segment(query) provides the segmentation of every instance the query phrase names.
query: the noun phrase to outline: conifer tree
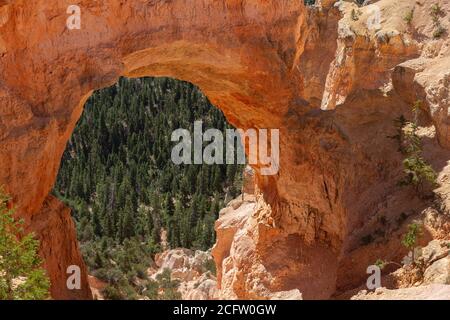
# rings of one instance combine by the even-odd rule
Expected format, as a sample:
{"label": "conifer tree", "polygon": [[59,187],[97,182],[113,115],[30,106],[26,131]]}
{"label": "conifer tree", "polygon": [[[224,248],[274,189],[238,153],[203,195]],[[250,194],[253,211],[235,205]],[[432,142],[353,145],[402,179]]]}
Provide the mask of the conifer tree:
{"label": "conifer tree", "polygon": [[49,289],[50,283],[45,271],[42,267],[42,261],[38,255],[39,241],[35,239],[33,233],[25,234],[23,227],[23,221],[17,221],[13,216],[14,211],[8,208],[8,197],[0,190],[0,300],[40,300],[49,298]]}

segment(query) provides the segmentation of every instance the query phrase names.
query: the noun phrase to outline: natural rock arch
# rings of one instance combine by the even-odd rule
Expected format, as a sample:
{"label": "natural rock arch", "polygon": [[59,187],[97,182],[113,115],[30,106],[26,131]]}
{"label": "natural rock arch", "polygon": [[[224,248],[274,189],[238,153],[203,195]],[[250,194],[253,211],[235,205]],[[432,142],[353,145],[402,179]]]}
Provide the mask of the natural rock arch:
{"label": "natural rock arch", "polygon": [[[341,273],[344,279],[347,271],[338,271],[344,250],[354,246],[354,239],[348,236],[353,227],[359,225],[377,200],[385,196],[394,182],[390,176],[398,167],[397,159],[383,159],[391,145],[377,136],[376,131],[388,130],[395,105],[400,110],[408,107],[396,93],[387,98],[373,90],[395,65],[417,54],[416,48],[401,44],[393,49],[388,46],[371,63],[380,63],[366,83],[356,82],[369,73],[363,68],[347,72],[360,55],[366,57],[375,51],[372,43],[364,44],[356,39],[352,45],[360,46],[354,57],[348,56],[342,72],[334,59],[338,44],[337,22],[340,17],[338,10],[329,8],[307,12],[301,1],[281,0],[198,0],[154,0],[106,1],[84,0],[77,1],[81,9],[81,30],[67,30],[67,1],[24,0],[0,1],[0,164],[0,181],[13,196],[18,213],[41,238],[42,252],[52,280],[52,295],[57,298],[89,298],[85,272],[82,291],[66,290],[66,266],[73,264],[84,266],[79,254],[69,212],[49,194],[57,173],[61,156],[85,102],[93,91],[112,84],[121,76],[168,76],[192,82],[200,87],[212,103],[224,111],[230,123],[240,128],[281,128],[281,159],[279,175],[271,177],[257,176],[258,184],[269,206],[255,215],[254,229],[248,232],[254,244],[248,257],[235,258],[235,266],[238,270],[236,296],[244,298],[267,298],[267,292],[299,288],[307,298],[329,297],[335,290]],[[323,112],[319,108],[325,91],[329,95],[352,96],[341,111]],[[364,198],[373,194],[371,201],[354,204],[358,198]],[[300,253],[291,258],[288,251],[300,247]],[[377,151],[368,147],[374,141],[380,141]],[[251,287],[252,279],[260,279],[261,285]],[[386,107],[377,109],[373,102],[383,103]],[[368,122],[366,129],[358,124]],[[380,190],[379,181],[387,190]]]}
{"label": "natural rock arch", "polygon": [[[298,82],[289,80],[298,77],[298,72],[291,70],[298,40],[292,30],[298,29],[304,10],[300,5],[291,1],[251,1],[245,4],[240,1],[152,1],[140,0],[124,2],[112,1],[80,1],[81,15],[81,30],[69,30],[66,26],[68,4],[64,0],[53,4],[46,1],[18,1],[9,2],[0,8],[2,29],[0,42],[2,78],[0,84],[2,112],[1,131],[1,162],[7,166],[0,175],[0,180],[13,196],[19,215],[27,218],[31,228],[41,236],[46,232],[49,238],[42,238],[42,246],[53,281],[53,292],[55,297],[77,297],[77,293],[65,292],[66,265],[81,263],[74,241],[74,231],[67,212],[48,194],[52,188],[65,145],[82,111],[82,107],[92,91],[112,84],[121,76],[170,76],[198,84],[216,106],[223,110],[234,125],[241,127],[278,128],[294,94]],[[67,237],[52,240],[54,228],[60,228]],[[60,218],[50,216],[49,210],[58,211]],[[78,297],[88,297],[86,291]]]}

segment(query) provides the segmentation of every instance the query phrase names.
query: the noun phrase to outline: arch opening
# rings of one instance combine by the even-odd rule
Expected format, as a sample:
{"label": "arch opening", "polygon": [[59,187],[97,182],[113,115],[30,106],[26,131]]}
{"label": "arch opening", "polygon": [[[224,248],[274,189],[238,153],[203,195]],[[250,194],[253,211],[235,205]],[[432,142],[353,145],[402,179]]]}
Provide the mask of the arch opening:
{"label": "arch opening", "polygon": [[[215,265],[210,250],[215,243],[214,224],[221,210],[228,202],[241,194],[244,164],[239,162],[218,164],[205,163],[204,158],[201,164],[178,164],[174,162],[172,151],[177,142],[173,141],[173,133],[183,128],[194,134],[195,127],[200,121],[202,132],[212,129],[224,134],[232,129],[221,112],[213,106],[197,87],[185,82],[168,78],[121,78],[117,84],[94,92],[84,107],[84,111],[69,141],[63,156],[53,194],[71,208],[82,255],[89,273],[89,282],[96,298],[117,299],[173,299],[206,293],[177,290],[181,285],[175,281],[184,280],[183,286],[193,286],[193,281],[207,281],[215,284],[204,298],[211,299],[217,292]],[[221,144],[224,150],[227,146],[224,138]],[[191,160],[195,157],[195,150],[191,149]],[[203,141],[202,151],[209,143]]]}

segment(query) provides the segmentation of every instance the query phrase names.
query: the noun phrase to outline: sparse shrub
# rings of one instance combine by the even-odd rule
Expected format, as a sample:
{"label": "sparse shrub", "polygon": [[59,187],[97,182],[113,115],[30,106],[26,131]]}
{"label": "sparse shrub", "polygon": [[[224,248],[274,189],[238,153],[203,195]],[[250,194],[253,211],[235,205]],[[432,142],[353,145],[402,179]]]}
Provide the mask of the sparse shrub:
{"label": "sparse shrub", "polygon": [[179,286],[179,281],[173,280],[171,278],[171,272],[169,269],[165,269],[162,273],[157,276],[157,280],[159,283],[159,287],[163,294],[159,297],[160,299],[165,300],[181,300],[181,295],[177,290]]}
{"label": "sparse shrub", "polygon": [[158,298],[159,285],[158,282],[150,279],[147,283],[146,286],[145,295],[152,300],[157,300]]}
{"label": "sparse shrub", "polygon": [[116,284],[124,280],[125,278],[124,274],[123,273],[119,268],[115,267],[114,268],[110,268],[107,270],[106,277],[104,280],[108,281],[109,283]]}
{"label": "sparse shrub", "polygon": [[134,283],[137,277],[137,274],[135,270],[134,269],[130,269],[132,270],[127,271],[125,275],[128,283]]}
{"label": "sparse shrub", "polygon": [[375,263],[375,265],[379,267],[382,271],[384,269],[387,264],[387,262],[381,259],[378,259]]}
{"label": "sparse shrub", "polygon": [[439,24],[436,28],[433,33],[433,37],[436,39],[440,38],[446,31],[446,30],[443,26]]}
{"label": "sparse shrub", "polygon": [[14,219],[14,211],[8,207],[9,198],[4,194],[0,187],[0,300],[43,300],[49,298],[49,292],[50,282],[45,271],[42,267],[42,261],[38,254],[39,245],[39,241],[35,239],[33,233],[25,234],[23,227],[23,221]]}
{"label": "sparse shrub", "polygon": [[104,268],[102,268],[100,269],[94,270],[92,273],[93,276],[101,280],[106,280],[108,276],[108,270]]}
{"label": "sparse shrub", "polygon": [[105,287],[105,288],[102,292],[103,295],[105,299],[110,300],[124,300],[125,298],[125,297],[122,293],[117,287],[110,285],[109,285]]}
{"label": "sparse shrub", "polygon": [[400,267],[402,266],[398,263],[393,261],[386,261],[381,259],[377,259],[377,262],[376,260],[375,265],[379,267],[382,270],[387,266],[392,264],[397,266]]}
{"label": "sparse shrub", "polygon": [[433,4],[430,10],[430,14],[432,18],[434,25],[435,29],[433,32],[433,37],[436,39],[440,38],[446,31],[446,29],[441,25],[440,21],[440,17],[443,12],[439,4],[437,3]]}
{"label": "sparse shrub", "polygon": [[419,238],[422,234],[422,226],[417,223],[413,223],[408,226],[408,230],[406,234],[404,236],[402,240],[402,244],[408,249],[411,250],[412,254],[412,264],[415,264],[415,249]]}
{"label": "sparse shrub", "polygon": [[422,142],[421,137],[417,134],[418,124],[418,114],[419,114],[422,102],[417,100],[413,105],[412,109],[414,116],[413,122],[409,122],[403,115],[393,121],[397,131],[396,135],[388,137],[398,141],[399,145],[399,151],[406,156],[403,162],[405,177],[398,183],[401,185],[411,185],[415,187],[417,193],[421,195],[424,193],[426,186],[430,185],[433,186],[436,184],[437,174],[422,156]]}
{"label": "sparse shrub", "polygon": [[437,175],[433,168],[422,158],[419,156],[414,155],[406,158],[403,162],[405,177],[400,183],[406,185],[414,185],[419,192],[423,191],[424,186],[425,182],[434,185],[436,181]]}
{"label": "sparse shrub", "polygon": [[440,16],[438,15],[442,14],[442,10],[439,4],[437,3],[436,3],[431,6],[431,15],[436,16]]}
{"label": "sparse shrub", "polygon": [[128,283],[125,283],[121,288],[122,292],[123,291],[126,298],[124,299],[129,300],[136,300],[138,296],[136,291],[135,288]]}
{"label": "sparse shrub", "polygon": [[358,21],[359,19],[359,13],[354,9],[352,9],[351,13],[351,17],[353,21]]}
{"label": "sparse shrub", "polygon": [[203,269],[207,271],[211,272],[211,274],[216,275],[216,267],[215,263],[213,259],[207,259],[203,264]]}
{"label": "sparse shrub", "polygon": [[403,147],[404,133],[404,128],[407,124],[408,122],[404,116],[405,115],[402,115],[395,119],[394,120],[394,125],[396,129],[396,134],[392,136],[388,136],[388,137],[397,141],[399,146],[398,151],[402,153],[406,153]]}
{"label": "sparse shrub", "polygon": [[404,20],[405,20],[407,24],[411,24],[412,21],[414,16],[414,9],[411,9],[411,10],[407,12],[408,13],[404,16]]}
{"label": "sparse shrub", "polygon": [[145,265],[141,264],[138,264],[134,266],[134,268],[136,272],[137,277],[141,279],[148,279],[147,269]]}

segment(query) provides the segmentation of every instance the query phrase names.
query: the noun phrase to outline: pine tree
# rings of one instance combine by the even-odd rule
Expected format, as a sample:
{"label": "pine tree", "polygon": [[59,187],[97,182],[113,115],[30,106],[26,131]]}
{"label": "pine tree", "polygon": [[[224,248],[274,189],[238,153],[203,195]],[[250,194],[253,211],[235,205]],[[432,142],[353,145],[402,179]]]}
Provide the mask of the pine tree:
{"label": "pine tree", "polygon": [[0,189],[0,300],[40,300],[49,298],[49,280],[44,269],[41,268],[42,262],[38,255],[39,241],[35,239],[33,233],[25,234],[23,227],[23,221],[16,221],[13,216],[13,210],[9,209],[7,203],[9,199]]}
{"label": "pine tree", "polygon": [[126,203],[123,214],[123,221],[121,235],[122,235],[121,240],[126,239],[134,236],[135,234],[135,214],[133,206],[131,201],[131,197],[127,196]]}
{"label": "pine tree", "polygon": [[93,228],[93,231],[96,236],[100,236],[103,234],[102,229],[101,223],[100,214],[97,208],[95,208],[92,212],[92,219],[91,223]]}

